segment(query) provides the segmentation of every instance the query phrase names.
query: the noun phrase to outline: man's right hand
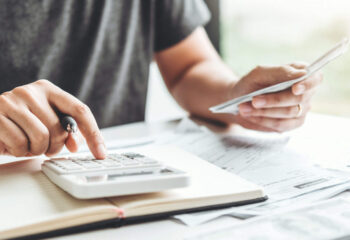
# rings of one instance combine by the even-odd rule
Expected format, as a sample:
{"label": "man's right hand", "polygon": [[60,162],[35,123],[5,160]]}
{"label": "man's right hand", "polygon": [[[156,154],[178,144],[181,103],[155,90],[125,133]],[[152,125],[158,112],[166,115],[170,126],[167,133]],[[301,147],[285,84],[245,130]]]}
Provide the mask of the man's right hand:
{"label": "man's right hand", "polygon": [[71,152],[77,151],[77,139],[72,135],[67,133],[61,126],[56,111],[72,116],[76,120],[79,130],[85,138],[88,145],[95,158],[100,159],[105,158],[106,152],[104,142],[95,119],[89,108],[75,97],[64,91],[47,80],[39,80],[35,82],[15,88],[11,91],[0,94],[0,154],[8,154],[16,156],[27,156],[44,154],[51,156],[59,153],[62,148],[65,144]]}

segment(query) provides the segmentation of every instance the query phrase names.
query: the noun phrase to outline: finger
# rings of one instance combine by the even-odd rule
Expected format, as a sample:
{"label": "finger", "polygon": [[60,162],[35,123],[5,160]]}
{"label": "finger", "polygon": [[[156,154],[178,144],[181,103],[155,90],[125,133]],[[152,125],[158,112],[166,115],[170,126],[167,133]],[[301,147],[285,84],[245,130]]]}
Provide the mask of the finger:
{"label": "finger", "polygon": [[253,96],[252,102],[252,106],[257,109],[262,108],[288,107],[293,106],[309,101],[314,92],[313,91],[306,93],[302,95],[295,95],[288,89],[281,92],[262,95],[254,97]]}
{"label": "finger", "polygon": [[17,124],[23,131],[28,136],[29,142],[29,152],[35,155],[39,155],[44,153],[47,151],[49,144],[49,132],[45,125],[31,112],[26,108],[22,108],[12,109],[8,114],[9,118]]}
{"label": "finger", "polygon": [[52,156],[60,152],[62,149],[68,136],[68,134],[62,127],[60,123],[60,121],[57,115],[50,105],[45,103],[44,106],[40,106],[36,105],[35,108],[31,106],[31,111],[38,117],[47,128],[49,132],[49,146],[46,152],[47,157],[48,156]]}
{"label": "finger", "polygon": [[317,72],[305,80],[295,84],[292,87],[292,91],[294,95],[300,95],[315,88],[316,86],[320,85],[323,79],[323,77],[322,73],[318,72]]}
{"label": "finger", "polygon": [[14,96],[18,97],[15,99],[21,99],[21,104],[25,105],[46,127],[49,133],[49,143],[46,153],[49,157],[57,153],[63,148],[66,138],[68,134],[63,129],[60,124],[59,118],[57,116],[55,112],[52,108],[48,103],[46,99],[35,97],[43,95],[38,92],[37,88],[35,88],[31,85],[23,85],[25,86],[18,87],[13,90],[10,97]]}
{"label": "finger", "polygon": [[69,135],[65,144],[66,144],[67,149],[71,152],[77,152],[79,148],[79,146],[83,144],[84,143],[84,139],[80,132],[81,131],[78,131],[74,133],[73,132],[69,134]]}
{"label": "finger", "polygon": [[79,147],[79,141],[78,137],[76,133],[69,133],[68,137],[65,143],[65,144],[67,148],[70,152],[77,152]]}
{"label": "finger", "polygon": [[300,115],[300,109],[298,105],[296,106],[287,107],[275,108],[255,109],[253,107],[251,112],[242,112],[243,116],[248,117],[250,116],[255,117],[279,118],[283,119],[292,118],[296,118],[300,117],[308,112],[310,108],[309,105],[303,105],[302,110],[302,115]]}
{"label": "finger", "polygon": [[36,94],[32,94],[28,93],[22,94],[21,98],[24,99],[27,106],[32,113],[45,125],[49,132],[49,145],[45,154],[48,156],[52,156],[60,152],[64,145],[68,134],[62,127],[59,119],[57,115],[50,105],[46,102],[41,102],[36,98],[32,96]]}
{"label": "finger", "polygon": [[49,131],[49,146],[46,152],[47,157],[48,156],[52,156],[60,152],[62,149],[68,136],[68,134],[62,127],[60,123],[60,121],[57,115],[49,104],[45,105],[47,106],[42,107],[38,107],[38,105],[35,109],[31,109],[34,114],[40,119],[47,128]]}
{"label": "finger", "polygon": [[285,66],[276,66],[258,67],[256,71],[256,75],[255,79],[257,84],[268,86],[276,84],[282,82],[299,78],[305,75],[308,72],[304,69],[297,69],[288,65],[283,65]]}
{"label": "finger", "polygon": [[6,145],[2,142],[0,142],[0,155],[10,155],[10,154],[7,150]]}
{"label": "finger", "polygon": [[7,155],[7,153],[8,153],[6,149],[6,145],[4,143],[0,141],[0,155]]}
{"label": "finger", "polygon": [[264,127],[272,129],[277,132],[282,132],[291,130],[300,126],[304,123],[304,121],[305,117],[304,117],[289,119],[288,119],[268,118],[264,117],[248,117],[247,119],[253,123],[257,123]]}
{"label": "finger", "polygon": [[57,109],[63,113],[71,115],[77,122],[79,129],[83,135],[86,140],[90,150],[97,159],[104,159],[106,156],[106,151],[103,139],[98,127],[95,119],[89,108],[84,104],[80,101],[68,93],[60,89],[52,84],[50,93],[48,97],[50,103],[52,103]]}
{"label": "finger", "polygon": [[[7,153],[17,157],[24,156],[28,153],[29,149],[28,148],[28,141],[27,137],[23,131],[12,121],[4,116],[0,116],[0,137],[2,144],[2,153],[6,154]],[[3,148],[5,145],[5,149]]]}
{"label": "finger", "polygon": [[269,132],[274,132],[274,130],[272,129],[267,128],[255,123],[251,122],[243,117],[242,116],[238,116],[235,118],[235,122],[245,128],[254,130],[258,131]]}
{"label": "finger", "polygon": [[294,62],[290,64],[289,65],[297,69],[305,69],[307,68],[309,64],[304,62],[300,62],[302,61],[298,62]]}

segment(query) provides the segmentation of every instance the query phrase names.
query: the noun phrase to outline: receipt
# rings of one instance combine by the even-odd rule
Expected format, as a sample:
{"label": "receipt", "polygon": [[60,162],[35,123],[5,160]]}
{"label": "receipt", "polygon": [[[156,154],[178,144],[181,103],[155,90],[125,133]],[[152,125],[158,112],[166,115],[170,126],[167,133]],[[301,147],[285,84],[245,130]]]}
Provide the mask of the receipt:
{"label": "receipt", "polygon": [[233,99],[221,104],[209,108],[210,111],[214,113],[225,113],[238,114],[238,107],[240,103],[248,102],[252,100],[254,96],[262,95],[264,94],[278,92],[287,89],[296,83],[304,80],[312,75],[317,71],[333,60],[340,56],[346,52],[349,44],[349,39],[345,38],[334,47],[310,65],[309,65],[307,69],[307,74],[299,78],[292,80],[280,83],[261,89],[240,97]]}

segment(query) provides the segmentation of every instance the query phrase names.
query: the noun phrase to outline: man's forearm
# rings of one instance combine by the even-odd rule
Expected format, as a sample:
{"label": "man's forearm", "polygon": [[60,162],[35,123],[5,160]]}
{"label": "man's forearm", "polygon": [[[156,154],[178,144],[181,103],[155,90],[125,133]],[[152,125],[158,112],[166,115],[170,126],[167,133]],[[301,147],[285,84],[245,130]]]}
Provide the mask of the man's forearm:
{"label": "man's forearm", "polygon": [[189,68],[170,90],[172,94],[180,105],[192,114],[198,116],[222,122],[232,122],[232,116],[228,116],[227,114],[213,114],[207,109],[210,107],[228,100],[232,98],[231,94],[232,90],[231,90],[238,80],[238,77],[221,61],[213,60],[215,61],[206,61],[200,62]]}

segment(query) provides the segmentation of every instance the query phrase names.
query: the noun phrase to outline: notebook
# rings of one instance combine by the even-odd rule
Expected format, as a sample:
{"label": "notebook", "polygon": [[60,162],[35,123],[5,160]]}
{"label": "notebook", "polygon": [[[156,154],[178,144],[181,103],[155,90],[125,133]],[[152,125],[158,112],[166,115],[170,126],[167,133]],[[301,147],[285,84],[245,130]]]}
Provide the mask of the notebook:
{"label": "notebook", "polygon": [[262,188],[239,177],[225,171],[185,151],[170,146],[168,147],[147,147],[131,149],[131,151],[138,152],[160,160],[166,164],[188,172],[191,177],[191,183],[189,187],[170,190],[162,192],[101,199],[91,200],[79,200],[72,197],[52,183],[41,171],[42,158],[8,164],[0,166],[0,239],[21,237],[28,238],[42,238],[107,227],[116,227],[128,224],[164,218],[177,214],[196,211],[213,209],[263,201],[267,199]]}

